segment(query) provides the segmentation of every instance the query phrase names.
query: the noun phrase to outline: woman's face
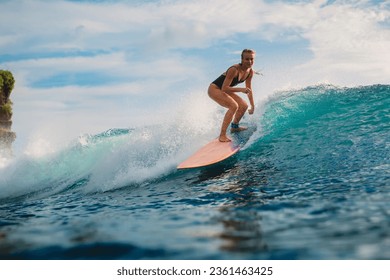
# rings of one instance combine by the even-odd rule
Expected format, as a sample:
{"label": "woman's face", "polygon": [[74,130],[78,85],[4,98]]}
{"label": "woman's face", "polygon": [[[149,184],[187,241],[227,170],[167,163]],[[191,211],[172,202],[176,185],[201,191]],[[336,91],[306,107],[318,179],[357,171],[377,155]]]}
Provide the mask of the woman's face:
{"label": "woman's face", "polygon": [[251,68],[253,66],[255,57],[255,53],[246,52],[244,53],[243,54],[242,60],[241,62],[244,67]]}

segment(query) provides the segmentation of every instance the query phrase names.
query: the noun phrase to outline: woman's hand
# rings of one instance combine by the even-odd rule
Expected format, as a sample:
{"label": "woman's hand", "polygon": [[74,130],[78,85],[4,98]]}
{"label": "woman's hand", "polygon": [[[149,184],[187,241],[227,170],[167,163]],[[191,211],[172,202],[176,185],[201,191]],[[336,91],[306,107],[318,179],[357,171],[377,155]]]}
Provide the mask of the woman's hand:
{"label": "woman's hand", "polygon": [[246,94],[247,94],[251,93],[251,89],[247,87],[248,88],[242,88],[242,92]]}
{"label": "woman's hand", "polygon": [[251,116],[254,112],[254,107],[250,107],[252,108],[248,109],[248,112]]}

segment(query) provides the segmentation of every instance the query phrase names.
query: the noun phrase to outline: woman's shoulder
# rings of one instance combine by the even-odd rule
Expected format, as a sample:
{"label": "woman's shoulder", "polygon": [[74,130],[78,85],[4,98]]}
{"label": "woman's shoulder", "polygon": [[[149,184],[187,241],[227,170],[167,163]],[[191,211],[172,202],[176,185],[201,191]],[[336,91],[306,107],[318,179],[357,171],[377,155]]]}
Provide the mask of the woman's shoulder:
{"label": "woman's shoulder", "polygon": [[239,64],[235,64],[231,66],[227,69],[226,73],[230,71],[234,73],[236,73],[240,70],[238,70]]}

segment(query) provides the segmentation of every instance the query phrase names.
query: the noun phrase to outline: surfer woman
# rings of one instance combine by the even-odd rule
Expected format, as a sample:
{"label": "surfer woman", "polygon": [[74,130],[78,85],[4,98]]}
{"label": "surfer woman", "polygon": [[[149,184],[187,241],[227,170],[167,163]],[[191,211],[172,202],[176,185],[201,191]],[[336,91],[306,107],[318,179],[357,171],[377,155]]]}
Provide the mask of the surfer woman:
{"label": "surfer woman", "polygon": [[[228,109],[224,117],[219,138],[219,141],[224,142],[228,142],[232,140],[227,137],[227,128],[231,122],[231,132],[238,132],[247,129],[247,128],[239,126],[239,122],[245,113],[249,105],[239,96],[235,93],[240,92],[247,94],[251,106],[247,113],[253,114],[254,110],[254,106],[253,95],[251,85],[253,74],[252,65],[253,67],[255,56],[255,50],[243,49],[241,56],[241,63],[232,66],[224,73],[211,83],[208,89],[208,95],[216,102],[220,105]],[[245,82],[245,87],[235,87],[237,84]]]}

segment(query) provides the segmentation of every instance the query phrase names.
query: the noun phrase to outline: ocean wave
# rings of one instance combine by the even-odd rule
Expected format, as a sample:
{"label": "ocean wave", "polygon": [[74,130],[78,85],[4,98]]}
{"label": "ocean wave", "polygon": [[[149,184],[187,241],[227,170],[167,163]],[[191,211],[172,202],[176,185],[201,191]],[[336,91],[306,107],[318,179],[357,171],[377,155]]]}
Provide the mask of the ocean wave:
{"label": "ocean wave", "polygon": [[[111,129],[96,135],[83,135],[57,150],[47,154],[25,154],[10,160],[0,168],[0,199],[41,195],[45,196],[69,189],[86,192],[100,192],[109,191],[135,184],[140,184],[169,176],[176,172],[176,165],[182,160],[217,134],[223,112],[214,106],[205,107],[202,101],[191,99],[192,104],[173,116],[171,121],[158,125],[124,129]],[[283,160],[285,164],[292,161],[285,160],[286,154],[303,165],[308,164],[307,158],[316,157],[311,164],[316,161],[330,171],[332,165],[342,162],[346,164],[347,154],[353,151],[360,157],[372,156],[372,161],[377,160],[375,151],[365,151],[365,144],[371,148],[380,147],[380,153],[387,152],[388,161],[389,140],[384,131],[389,131],[390,85],[377,85],[354,88],[341,88],[328,85],[323,85],[275,93],[265,102],[259,105],[253,122],[260,126],[243,150],[241,160],[245,161],[245,155],[271,155],[263,152],[272,146],[274,142],[285,142],[278,151],[274,151],[271,161]],[[378,159],[378,167],[387,164]]]}

